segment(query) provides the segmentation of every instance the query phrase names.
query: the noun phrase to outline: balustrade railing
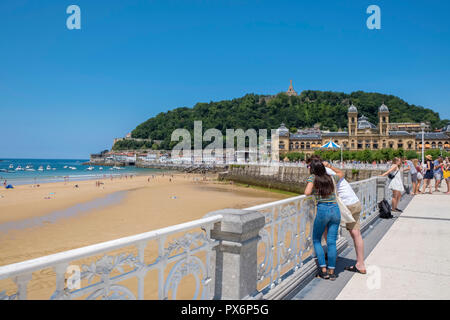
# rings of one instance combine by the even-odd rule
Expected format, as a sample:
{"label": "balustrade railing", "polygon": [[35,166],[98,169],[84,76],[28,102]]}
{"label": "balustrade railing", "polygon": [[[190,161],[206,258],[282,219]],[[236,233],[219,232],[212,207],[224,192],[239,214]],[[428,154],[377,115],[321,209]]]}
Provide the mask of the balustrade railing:
{"label": "balustrade railing", "polygon": [[[153,161],[141,161],[142,164],[155,165],[161,165],[168,168],[181,168],[179,167],[188,168],[204,168],[223,167],[227,165],[237,165],[260,166],[283,167],[301,167],[305,168],[307,167],[306,163],[300,162],[273,162],[275,161],[267,162],[258,162],[236,161],[229,161],[220,163],[213,161],[205,161],[204,163],[184,161],[160,161],[157,160]],[[354,163],[345,163],[341,165],[340,163],[333,163],[336,167],[345,169],[368,170],[388,170],[391,166],[388,164],[382,164],[378,163],[376,164]]]}
{"label": "balustrade railing", "polygon": [[[248,208],[244,210],[256,210],[263,214],[266,220],[266,224],[260,232],[260,238],[258,250],[258,284],[260,290],[268,292],[282,282],[283,276],[296,271],[303,266],[304,262],[314,256],[312,241],[312,231],[316,208],[313,198],[302,195],[296,197]],[[378,215],[378,203],[381,199],[378,193],[378,188],[382,188],[382,197],[391,202],[393,192],[388,187],[390,180],[373,177],[365,180],[350,183],[362,206],[360,217],[360,223],[362,228]],[[341,238],[342,230],[340,230],[337,237]]]}
{"label": "balustrade railing", "polygon": [[[54,283],[55,287],[49,299],[75,299],[79,298],[94,299],[137,299],[152,298],[152,296],[146,297],[145,284],[158,283],[157,287],[149,291],[157,291],[156,299],[176,299],[179,283],[190,274],[195,280],[192,285],[194,293],[191,297],[184,296],[185,299],[212,299],[214,292],[214,266],[211,257],[212,250],[219,242],[210,238],[210,232],[214,224],[222,219],[221,215],[214,216],[149,232],[63,252],[0,267],[0,281],[12,281],[16,284],[6,283],[0,286],[0,299],[6,300],[19,299],[27,299],[30,291],[28,285],[34,276],[41,277],[43,272],[48,275],[46,282]],[[145,280],[152,270],[156,270],[149,282]],[[66,272],[71,275],[66,278]]]}
{"label": "balustrade railing", "polygon": [[[256,276],[254,280],[249,271],[247,281],[255,281],[258,292],[265,294],[284,281],[286,275],[301,270],[302,266],[314,256],[312,240],[312,228],[316,209],[313,197],[303,195],[244,209],[226,221],[224,210],[208,214],[205,218],[161,229],[29,260],[0,267],[0,299],[8,300],[33,298],[70,299],[174,299],[180,296],[184,299],[212,299],[221,295],[216,290],[226,285],[216,283],[217,279],[225,281],[220,274],[226,267],[231,274],[243,272],[233,259],[228,262],[225,255],[217,260],[217,250],[229,250],[233,254],[237,254],[233,248],[220,247],[222,239],[212,237],[211,230],[217,230],[219,224],[223,224],[225,235],[231,239],[248,239],[243,235],[232,236],[228,230],[239,230],[234,232],[244,232],[248,227],[237,227],[226,229],[239,223],[249,223],[245,219],[239,222],[241,214],[254,213],[260,218],[261,228],[255,231]],[[378,212],[377,203],[383,198],[391,201],[392,193],[388,188],[389,180],[376,177],[350,184],[362,204],[360,221],[363,226],[371,221]],[[42,284],[36,283],[30,287],[33,281],[51,283],[47,294],[36,295]],[[181,281],[189,288],[179,289]],[[411,177],[404,177],[406,185]],[[223,245],[230,246],[230,241],[225,241]]]}
{"label": "balustrade railing", "polygon": [[352,182],[350,185],[356,194],[361,204],[362,208],[360,215],[360,224],[363,225],[367,222],[372,215],[378,213],[377,190],[377,185],[378,177],[373,177],[362,181]]}
{"label": "balustrade railing", "polygon": [[281,283],[283,275],[290,271],[296,271],[303,266],[304,261],[312,255],[312,225],[315,214],[315,205],[313,197],[303,195],[271,203],[256,206],[245,209],[258,211],[264,215],[266,223],[259,233],[260,237],[258,249],[258,264],[257,275],[258,289],[263,290],[269,290]]}

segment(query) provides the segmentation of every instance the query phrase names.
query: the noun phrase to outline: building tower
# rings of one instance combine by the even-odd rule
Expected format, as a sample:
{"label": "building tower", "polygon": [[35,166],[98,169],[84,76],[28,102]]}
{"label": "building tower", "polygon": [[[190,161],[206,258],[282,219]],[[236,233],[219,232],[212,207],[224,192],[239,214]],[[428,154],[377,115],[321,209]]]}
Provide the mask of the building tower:
{"label": "building tower", "polygon": [[379,108],[378,114],[379,116],[379,131],[380,135],[388,136],[389,134],[389,110],[387,106],[383,103]]}
{"label": "building tower", "polygon": [[298,95],[296,91],[294,89],[292,84],[292,80],[290,80],[290,85],[286,93],[289,96],[296,96]]}
{"label": "building tower", "polygon": [[348,132],[349,136],[357,136],[358,120],[358,111],[356,107],[352,103],[348,110]]}

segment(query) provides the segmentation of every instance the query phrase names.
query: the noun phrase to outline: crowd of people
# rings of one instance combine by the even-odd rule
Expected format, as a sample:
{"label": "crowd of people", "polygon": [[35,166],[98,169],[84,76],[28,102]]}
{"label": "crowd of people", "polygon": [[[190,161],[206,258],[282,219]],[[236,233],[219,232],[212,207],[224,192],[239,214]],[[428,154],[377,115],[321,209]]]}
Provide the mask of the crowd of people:
{"label": "crowd of people", "polygon": [[[448,157],[444,158],[440,156],[433,160],[432,155],[427,155],[422,163],[417,159],[408,160],[397,158],[394,159],[389,170],[381,175],[390,177],[389,189],[391,189],[393,193],[392,204],[392,211],[399,212],[403,212],[397,206],[400,201],[402,195],[405,191],[402,179],[402,172],[411,174],[412,189],[408,191],[413,195],[417,195],[422,193],[426,193],[433,194],[433,186],[434,188],[434,192],[441,192],[440,189],[442,182],[445,181],[447,188],[445,194],[450,194],[450,162]],[[435,183],[431,183],[433,179]]]}
{"label": "crowd of people", "polygon": [[[313,155],[306,162],[310,171],[304,194],[314,197],[317,209],[312,232],[313,243],[318,265],[318,276],[324,279],[334,280],[338,277],[335,272],[337,254],[336,245],[339,227],[342,223],[341,217],[342,213],[346,216],[345,225],[353,240],[356,253],[356,263],[345,267],[345,270],[362,274],[367,273],[364,261],[364,244],[360,229],[360,216],[362,209],[361,203],[350,185],[344,177],[344,172],[330,163],[322,160],[319,156]],[[388,188],[392,190],[392,211],[403,212],[397,207],[405,190],[403,182],[403,173],[411,173],[412,189],[407,191],[413,195],[424,193],[429,189],[429,194],[433,193],[432,189],[434,185],[434,192],[439,192],[442,181],[446,181],[447,187],[446,194],[450,194],[450,162],[448,158],[439,157],[433,160],[432,156],[427,155],[423,164],[416,159],[410,160],[398,158],[393,160],[390,168],[380,176],[387,176],[389,180]],[[321,244],[323,236],[326,240],[327,246],[327,255]],[[347,215],[351,215],[353,222],[349,222]],[[434,184],[430,183],[434,178]]]}

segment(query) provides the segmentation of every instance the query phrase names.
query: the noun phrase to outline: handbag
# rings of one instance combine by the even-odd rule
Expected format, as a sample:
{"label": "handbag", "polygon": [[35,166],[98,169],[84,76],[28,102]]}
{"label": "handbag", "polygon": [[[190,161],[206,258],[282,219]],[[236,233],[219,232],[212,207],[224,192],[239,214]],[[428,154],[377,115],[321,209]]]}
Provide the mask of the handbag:
{"label": "handbag", "polygon": [[450,178],[450,170],[443,170],[443,175],[444,179]]}
{"label": "handbag", "polygon": [[392,180],[393,179],[394,179],[399,170],[396,170],[398,171],[394,174],[390,173],[388,174],[388,178]]}
{"label": "handbag", "polygon": [[341,226],[345,226],[345,224],[349,223],[353,223],[356,222],[352,214],[348,208],[342,201],[337,192],[337,186],[332,176],[332,180],[334,185],[334,189],[336,200],[337,203],[340,211],[341,217]]}

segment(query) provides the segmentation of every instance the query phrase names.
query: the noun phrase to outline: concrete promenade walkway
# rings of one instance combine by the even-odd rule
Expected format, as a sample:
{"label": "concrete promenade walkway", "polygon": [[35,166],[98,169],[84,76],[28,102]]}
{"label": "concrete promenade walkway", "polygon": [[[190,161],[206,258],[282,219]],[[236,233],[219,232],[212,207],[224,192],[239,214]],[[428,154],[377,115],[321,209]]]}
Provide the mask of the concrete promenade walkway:
{"label": "concrete promenade walkway", "polygon": [[[395,221],[384,236],[370,253],[366,259],[369,275],[354,274],[337,296],[337,300],[352,299],[368,299],[372,300],[383,299],[399,299],[403,300],[418,299],[450,299],[450,196],[437,192],[432,195],[427,194],[415,196],[403,212]],[[447,190],[444,185],[441,190]]]}

